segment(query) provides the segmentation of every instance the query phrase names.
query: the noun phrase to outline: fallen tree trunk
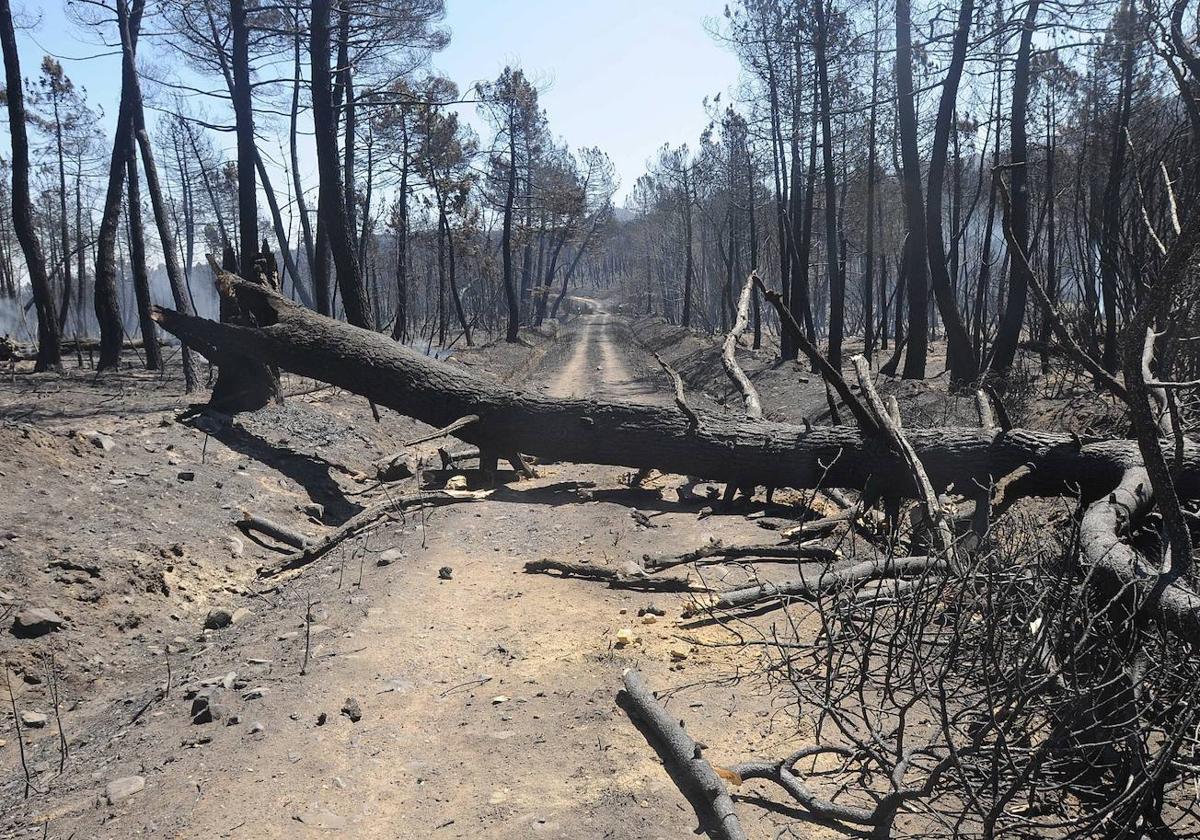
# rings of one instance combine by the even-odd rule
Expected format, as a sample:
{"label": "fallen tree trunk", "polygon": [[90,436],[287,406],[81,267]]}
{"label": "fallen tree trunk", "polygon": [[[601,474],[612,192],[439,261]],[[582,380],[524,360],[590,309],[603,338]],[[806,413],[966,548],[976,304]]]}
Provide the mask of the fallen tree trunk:
{"label": "fallen tree trunk", "polygon": [[[542,460],[643,467],[738,484],[801,488],[834,487],[872,490],[886,496],[914,496],[906,465],[884,440],[849,427],[805,427],[769,421],[738,419],[696,408],[696,425],[677,408],[600,400],[555,398],[511,388],[428,358],[379,334],[319,315],[262,286],[234,279],[225,284],[260,324],[256,327],[219,323],[167,309],[155,309],[154,317],[163,327],[219,364],[244,355],[345,389],[440,429],[469,414],[480,420],[455,432],[456,437],[488,451],[528,453]],[[1021,480],[1021,495],[1079,494],[1091,501],[1113,490],[1129,467],[1141,464],[1136,444],[1122,440],[1081,441],[1077,436],[1017,429],[1006,431],[966,428],[908,429],[906,435],[936,490],[993,483],[1024,466],[1030,471]],[[1178,481],[1185,496],[1200,496],[1200,445],[1186,443]]]}
{"label": "fallen tree trunk", "polygon": [[[560,399],[522,391],[477,377],[450,364],[434,361],[379,334],[316,314],[266,287],[223,274],[222,294],[233,295],[257,326],[219,323],[165,309],[155,309],[154,318],[166,329],[216,363],[236,364],[247,357],[344,388],[439,429],[469,414],[480,418],[454,435],[486,452],[525,452],[540,459],[656,469],[730,483],[738,487],[853,488],[884,497],[917,496],[908,465],[881,436],[846,427],[806,427],[760,420],[740,419],[697,409],[691,417],[674,407],[585,399]],[[1081,440],[1078,436],[1017,429],[951,428],[907,430],[905,436],[934,490],[994,486],[1018,470],[1021,475],[1005,485],[1010,496],[1072,495],[1091,503],[1111,493],[1142,461],[1137,444],[1127,440]],[[1163,581],[1160,576],[1146,584],[1160,591],[1145,607],[1194,644],[1200,643],[1200,601],[1181,581]],[[1179,453],[1176,481],[1181,498],[1200,497],[1200,446],[1186,440]],[[1126,584],[1148,576],[1122,564]]]}

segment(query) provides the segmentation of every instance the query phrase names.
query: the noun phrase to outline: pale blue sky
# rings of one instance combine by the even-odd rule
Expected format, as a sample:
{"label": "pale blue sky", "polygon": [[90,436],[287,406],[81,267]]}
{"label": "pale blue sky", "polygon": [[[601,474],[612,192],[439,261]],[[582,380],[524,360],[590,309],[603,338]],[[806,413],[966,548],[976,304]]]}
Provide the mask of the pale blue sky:
{"label": "pale blue sky", "polygon": [[[475,82],[494,78],[507,62],[520,63],[530,77],[545,85],[543,100],[553,132],[572,146],[599,146],[612,157],[622,181],[622,197],[662,142],[694,142],[707,120],[702,98],[727,90],[737,79],[737,60],[710,36],[705,23],[721,16],[723,0],[458,0],[447,0],[446,25],[453,31],[449,48],[434,57],[434,66],[456,81],[465,92]],[[69,76],[88,88],[91,98],[107,108],[106,128],[110,131],[119,85],[119,60],[116,56],[87,60],[68,60],[101,52],[95,33],[76,27],[64,13],[62,0],[15,0],[18,25],[41,18],[33,29],[18,31],[24,75],[35,75],[44,50],[60,54]],[[169,55],[159,43],[145,58]]]}

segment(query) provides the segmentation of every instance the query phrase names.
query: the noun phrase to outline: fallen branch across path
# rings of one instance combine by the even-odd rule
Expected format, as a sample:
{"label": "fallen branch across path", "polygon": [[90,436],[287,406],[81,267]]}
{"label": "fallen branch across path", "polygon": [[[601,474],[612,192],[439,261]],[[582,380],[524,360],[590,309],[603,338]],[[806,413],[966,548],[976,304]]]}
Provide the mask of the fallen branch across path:
{"label": "fallen branch across path", "polygon": [[482,500],[488,494],[468,491],[459,492],[433,491],[398,497],[370,506],[352,517],[335,530],[318,540],[310,541],[298,552],[289,556],[281,565],[274,567],[263,567],[258,570],[259,577],[269,577],[308,565],[322,557],[345,540],[363,533],[390,516],[419,507],[430,507]]}
{"label": "fallen branch across path", "polygon": [[711,605],[699,605],[688,611],[691,616],[706,609],[739,609],[757,605],[766,601],[793,597],[811,599],[877,578],[897,578],[916,575],[944,575],[949,569],[947,563],[923,556],[896,558],[882,558],[862,561],[840,569],[829,569],[813,573],[801,570],[799,577],[778,583],[769,582],[723,592]]}
{"label": "fallen branch across path", "polygon": [[647,571],[657,571],[689,563],[706,561],[719,562],[735,559],[750,559],[765,562],[791,562],[807,560],[834,562],[839,558],[835,550],[819,545],[776,544],[770,545],[725,545],[719,542],[712,542],[696,550],[674,555],[643,555],[643,565]]}
{"label": "fallen branch across path", "polygon": [[686,577],[668,576],[658,576],[652,577],[643,573],[629,573],[616,568],[549,559],[541,559],[527,562],[524,567],[525,573],[557,573],[563,576],[603,581],[612,587],[656,591],[681,592],[692,591],[694,588]]}
{"label": "fallen branch across path", "polygon": [[[862,490],[870,496],[919,496],[909,465],[884,437],[850,427],[811,427],[747,419],[696,409],[696,425],[674,405],[660,406],[587,399],[560,399],[510,388],[426,357],[383,336],[319,315],[260,285],[234,279],[223,284],[258,326],[223,324],[165,309],[154,310],[155,321],[218,364],[251,357],[301,375],[324,380],[438,428],[472,413],[481,421],[460,430],[456,436],[488,453],[524,452],[546,461],[606,464],[697,476],[741,487],[844,488]],[[1020,468],[1025,472],[1009,489],[1021,496],[1073,496],[1089,503],[1108,495],[1142,459],[1136,442],[1125,440],[1082,440],[1077,436],[1018,429],[997,431],[949,426],[935,429],[906,429],[903,434],[935,493],[947,487],[990,487]],[[1197,597],[1183,580],[1173,580],[1145,609],[1194,644],[1200,644],[1200,609],[1183,608]],[[1200,498],[1200,446],[1186,439],[1181,447],[1175,482],[1181,498]]]}
{"label": "fallen branch across path", "polygon": [[731,798],[720,777],[709,762],[702,757],[702,748],[685,731],[683,723],[670,715],[646,685],[637,670],[629,669],[623,673],[624,690],[618,693],[617,702],[644,733],[661,758],[669,774],[696,810],[701,829],[707,831],[712,840],[746,840]]}

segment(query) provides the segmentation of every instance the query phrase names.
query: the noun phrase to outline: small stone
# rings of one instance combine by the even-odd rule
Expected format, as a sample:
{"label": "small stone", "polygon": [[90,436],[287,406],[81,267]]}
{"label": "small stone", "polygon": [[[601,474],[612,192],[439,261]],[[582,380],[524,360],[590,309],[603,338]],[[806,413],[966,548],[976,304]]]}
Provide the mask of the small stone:
{"label": "small stone", "polygon": [[141,776],[130,776],[116,779],[108,783],[105,792],[106,801],[111,805],[126,799],[144,790],[145,786],[145,779]]}
{"label": "small stone", "polygon": [[452,567],[446,566],[442,566],[437,573],[440,580],[451,580],[453,575],[453,571]]}
{"label": "small stone", "polygon": [[256,687],[243,692],[242,697],[246,701],[262,699],[269,691],[269,689],[265,687]]}
{"label": "small stone", "polygon": [[12,623],[11,634],[19,638],[36,638],[60,629],[64,623],[63,619],[50,609],[26,607],[19,612]]}
{"label": "small stone", "polygon": [[192,724],[206,724],[225,717],[225,708],[218,702],[221,695],[221,690],[213,688],[199,691],[193,700],[191,708]]}
{"label": "small stone", "polygon": [[308,503],[303,506],[302,511],[305,515],[309,516],[317,520],[322,520],[324,516],[325,510],[324,505],[317,503]]}
{"label": "small stone", "polygon": [[227,540],[227,545],[229,553],[232,558],[239,558],[243,556],[244,552],[244,543],[240,538],[234,537],[229,537]]}
{"label": "small stone", "polygon": [[356,723],[360,721],[362,717],[362,712],[358,701],[352,697],[348,697],[341,708],[341,713],[349,718],[352,722]]}
{"label": "small stone", "polygon": [[180,471],[177,475],[177,479],[181,481],[190,482],[195,480],[195,475],[194,471]]}
{"label": "small stone", "polygon": [[255,721],[250,724],[248,731],[248,734],[252,735],[265,733],[266,725],[260,721]]}
{"label": "small stone", "polygon": [[84,438],[95,447],[104,451],[111,451],[115,446],[115,441],[111,436],[97,431],[89,431],[82,434]]}
{"label": "small stone", "polygon": [[320,712],[317,718],[316,725],[319,726],[324,726],[327,721],[327,712]]}
{"label": "small stone", "polygon": [[647,613],[642,616],[641,620],[642,624],[649,625],[657,623],[658,618],[655,614],[651,613]]}
{"label": "small stone", "polygon": [[654,615],[660,617],[667,615],[665,611],[652,603],[638,609],[637,616]]}
{"label": "small stone", "polygon": [[637,637],[630,628],[622,628],[617,631],[615,642],[618,647],[622,647],[633,644],[637,641]]}
{"label": "small stone", "polygon": [[45,727],[48,722],[48,716],[43,713],[32,711],[22,711],[20,715],[22,726],[32,729],[40,729]]}
{"label": "small stone", "polygon": [[691,647],[679,644],[675,644],[670,647],[670,655],[673,661],[681,661],[686,660],[691,654]]}
{"label": "small stone", "polygon": [[216,630],[222,629],[230,625],[233,621],[233,614],[229,611],[223,608],[215,608],[210,610],[205,619],[204,626],[205,629]]}
{"label": "small stone", "polygon": [[377,566],[387,566],[403,558],[404,554],[399,548],[390,548],[383,551],[378,557],[376,562]]}
{"label": "small stone", "polygon": [[234,610],[229,621],[233,624],[236,625],[245,621],[254,615],[253,611],[245,607],[241,607]]}
{"label": "small stone", "polygon": [[507,702],[510,698],[505,695],[496,695],[491,700],[492,705],[499,705]]}
{"label": "small stone", "polygon": [[445,489],[461,491],[468,489],[468,482],[466,477],[462,475],[453,475],[445,482]]}

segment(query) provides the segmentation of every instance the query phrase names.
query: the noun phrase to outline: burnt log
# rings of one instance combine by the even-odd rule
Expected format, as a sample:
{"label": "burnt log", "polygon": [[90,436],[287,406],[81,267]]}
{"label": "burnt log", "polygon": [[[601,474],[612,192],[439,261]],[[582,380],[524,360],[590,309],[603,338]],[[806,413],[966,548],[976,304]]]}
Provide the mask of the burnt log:
{"label": "burnt log", "polygon": [[[488,381],[451,364],[430,359],[382,335],[325,317],[294,303],[271,288],[224,275],[221,286],[255,324],[223,324],[166,309],[155,309],[154,318],[168,331],[216,363],[244,364],[246,357],[346,389],[439,429],[471,414],[480,420],[454,432],[455,436],[485,452],[524,452],[542,460],[648,468],[745,486],[854,488],[879,497],[917,496],[908,465],[884,437],[851,427],[808,427],[761,420],[739,419],[696,408],[694,420],[674,407],[588,399],[553,398]],[[946,428],[906,430],[905,435],[936,493],[949,487],[995,486],[1019,471],[1020,477],[1006,483],[1009,492],[1022,496],[1073,496],[1089,504],[1112,494],[1129,471],[1143,467],[1137,443],[1020,429]],[[1183,581],[1172,581],[1152,602],[1168,612],[1166,623],[1196,644],[1200,639],[1200,603]],[[1175,479],[1181,498],[1200,498],[1200,445],[1186,440],[1181,448]],[[1148,587],[1164,589],[1158,578],[1143,568],[1138,574]]]}

